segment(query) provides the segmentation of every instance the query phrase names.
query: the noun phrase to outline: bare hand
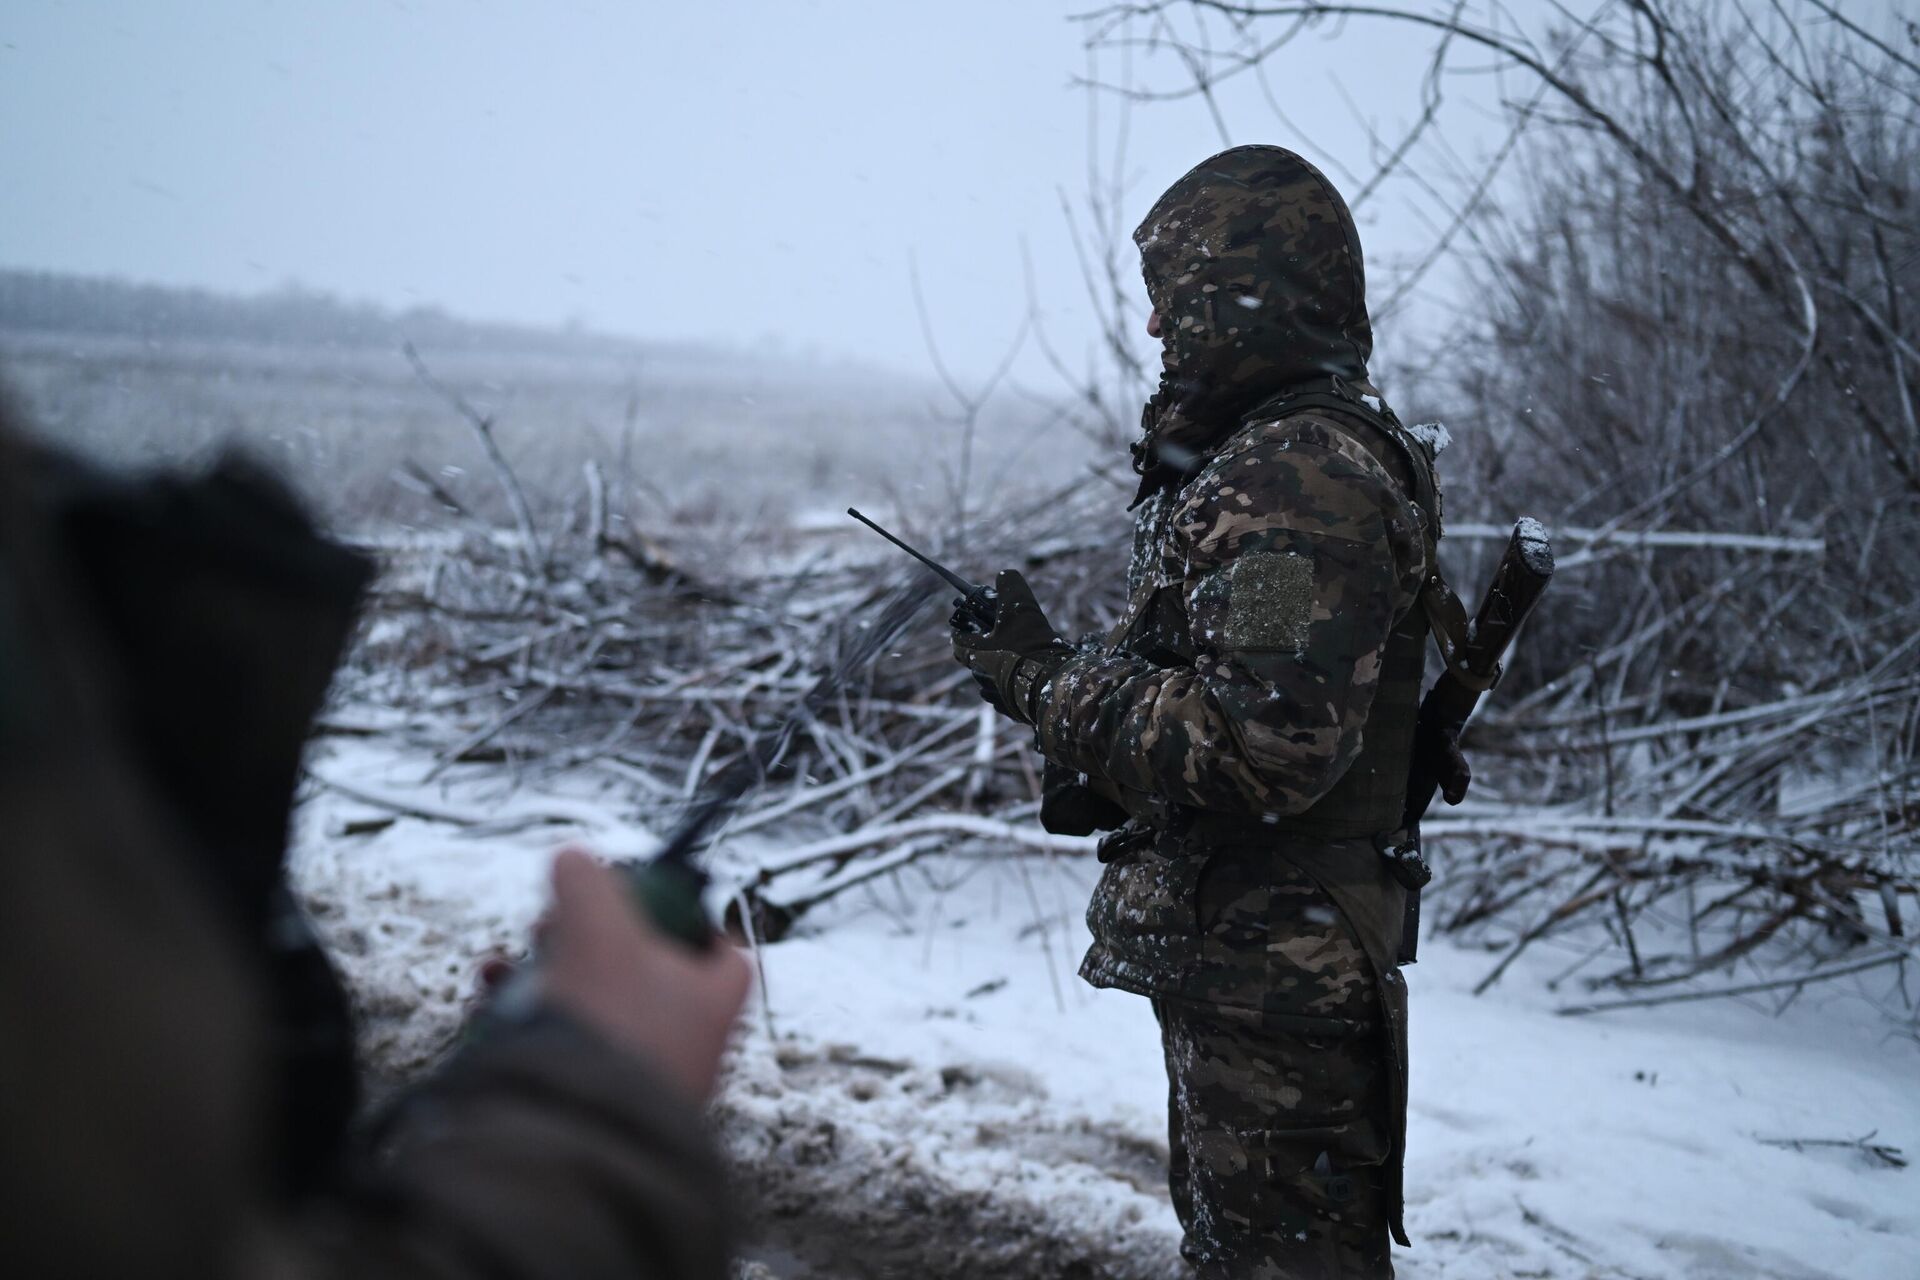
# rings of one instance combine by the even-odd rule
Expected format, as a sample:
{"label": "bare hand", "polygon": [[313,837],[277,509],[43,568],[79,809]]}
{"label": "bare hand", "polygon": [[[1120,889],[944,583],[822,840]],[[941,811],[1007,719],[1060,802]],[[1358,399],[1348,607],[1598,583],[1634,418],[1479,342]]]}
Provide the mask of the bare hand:
{"label": "bare hand", "polygon": [[752,982],[746,957],[719,938],[706,952],[695,952],[660,933],[634,906],[619,875],[578,849],[559,852],[552,867],[553,902],[544,933],[543,991],[547,998],[615,1043],[658,1067],[701,1102],[711,1097],[729,1036]]}

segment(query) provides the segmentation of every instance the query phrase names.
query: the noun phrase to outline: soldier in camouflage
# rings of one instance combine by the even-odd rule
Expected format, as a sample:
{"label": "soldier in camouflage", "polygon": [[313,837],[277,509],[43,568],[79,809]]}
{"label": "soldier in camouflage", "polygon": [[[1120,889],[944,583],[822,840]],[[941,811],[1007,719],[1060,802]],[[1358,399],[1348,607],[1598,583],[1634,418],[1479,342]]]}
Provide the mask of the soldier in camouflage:
{"label": "soldier in camouflage", "polygon": [[1000,574],[997,622],[984,636],[956,626],[954,650],[1001,712],[1032,727],[1049,768],[1048,825],[1072,831],[1116,826],[1100,845],[1105,868],[1087,916],[1095,940],[1081,969],[1088,982],[1150,996],[1161,1024],[1169,1084],[1170,1181],[1188,1258],[1203,1276],[1347,1280],[1391,1276],[1388,1237],[1407,1244],[1400,1222],[1406,1066],[1405,986],[1397,967],[1405,894],[1383,853],[1398,846],[1428,623],[1420,602],[1434,565],[1440,518],[1431,451],[1402,427],[1367,379],[1372,339],[1356,228],[1342,199],[1315,167],[1283,148],[1247,145],[1205,160],[1164,194],[1135,233],[1166,366],[1134,452],[1141,478],[1127,610],[1105,642],[1074,648],[1058,637],[1018,573]]}

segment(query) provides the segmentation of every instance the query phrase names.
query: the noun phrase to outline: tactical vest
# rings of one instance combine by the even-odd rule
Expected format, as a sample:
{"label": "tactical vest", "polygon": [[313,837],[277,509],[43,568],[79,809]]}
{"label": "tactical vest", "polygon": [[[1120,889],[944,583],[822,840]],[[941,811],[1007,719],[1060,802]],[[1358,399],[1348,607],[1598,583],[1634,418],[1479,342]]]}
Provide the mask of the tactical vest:
{"label": "tactical vest", "polygon": [[[1427,642],[1431,633],[1429,591],[1423,590],[1420,601],[1397,622],[1386,643],[1379,682],[1362,731],[1362,750],[1336,784],[1309,809],[1298,814],[1274,816],[1195,809],[1131,792],[1121,802],[1131,816],[1157,829],[1199,839],[1251,837],[1266,841],[1285,835],[1323,839],[1387,837],[1400,829],[1404,814]],[[1310,412],[1366,449],[1423,516],[1429,583],[1438,582],[1437,547],[1441,525],[1441,508],[1432,450],[1405,430],[1389,409],[1375,410],[1336,378],[1322,385],[1290,390],[1264,402],[1242,420],[1246,422],[1281,420]],[[1146,617],[1134,618],[1128,647],[1155,660],[1182,657],[1171,650],[1178,629],[1153,616],[1157,601],[1148,600]]]}

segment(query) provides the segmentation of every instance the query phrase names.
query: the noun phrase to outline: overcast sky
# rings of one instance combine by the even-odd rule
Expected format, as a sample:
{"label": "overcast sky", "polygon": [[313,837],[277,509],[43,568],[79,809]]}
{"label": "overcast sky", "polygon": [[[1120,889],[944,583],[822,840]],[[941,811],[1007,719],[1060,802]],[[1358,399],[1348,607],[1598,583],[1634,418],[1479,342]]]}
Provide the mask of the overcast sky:
{"label": "overcast sky", "polygon": [[[909,281],[914,262],[949,362],[970,373],[990,367],[1026,310],[1020,244],[1031,246],[1037,291],[1057,340],[1075,354],[1087,348],[1089,323],[1058,194],[1084,190],[1088,131],[1083,27],[1066,20],[1091,0],[969,0],[965,4],[712,0],[694,4],[458,1],[14,0],[0,14],[0,262],[253,292],[289,281],[391,304],[434,303],[474,317],[582,323],[612,332],[853,355],[914,372],[928,368]],[[1250,81],[1226,94],[1232,139],[1331,149],[1365,168],[1364,135],[1348,99],[1387,131],[1413,117],[1422,38],[1377,24],[1303,42],[1272,82],[1298,133],[1278,123]],[[1134,114],[1128,227],[1173,178],[1221,144],[1204,107],[1185,101]],[[1370,259],[1413,252],[1426,241],[1420,219],[1399,195],[1362,212]],[[1037,354],[1028,353],[1022,375],[1044,381]],[[1460,92],[1488,99],[1484,76]]]}

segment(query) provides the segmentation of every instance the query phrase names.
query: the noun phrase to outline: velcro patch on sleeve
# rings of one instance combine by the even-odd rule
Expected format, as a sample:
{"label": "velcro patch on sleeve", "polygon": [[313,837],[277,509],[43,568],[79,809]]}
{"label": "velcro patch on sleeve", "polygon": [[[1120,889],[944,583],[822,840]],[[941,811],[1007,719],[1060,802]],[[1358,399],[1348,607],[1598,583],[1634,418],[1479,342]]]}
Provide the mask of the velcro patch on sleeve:
{"label": "velcro patch on sleeve", "polygon": [[1306,647],[1314,593],[1314,568],[1311,558],[1296,552],[1261,551],[1240,556],[1228,568],[1227,611],[1224,633],[1225,648],[1232,650],[1299,652]]}

